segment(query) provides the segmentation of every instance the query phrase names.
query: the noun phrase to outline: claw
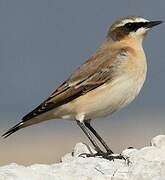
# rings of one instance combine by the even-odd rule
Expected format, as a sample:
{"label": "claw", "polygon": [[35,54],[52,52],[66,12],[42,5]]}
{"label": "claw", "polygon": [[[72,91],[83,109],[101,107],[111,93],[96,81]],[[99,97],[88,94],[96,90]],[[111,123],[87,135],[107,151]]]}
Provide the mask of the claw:
{"label": "claw", "polygon": [[82,158],[88,157],[92,157],[92,154],[84,153],[82,153],[77,156],[79,157],[84,157]]}
{"label": "claw", "polygon": [[129,157],[124,156],[121,154],[118,155],[107,153],[100,151],[94,154],[83,153],[78,156],[80,157],[84,157],[82,158],[89,157],[96,157],[103,158],[108,160],[113,161],[116,159],[126,160],[124,161],[127,163],[128,167],[131,162],[129,159]]}
{"label": "claw", "polygon": [[83,156],[90,157],[103,156],[103,154],[106,154],[102,151],[98,151],[98,152],[94,154],[90,153],[92,154],[88,153],[83,153],[78,156],[80,157],[85,157]]}

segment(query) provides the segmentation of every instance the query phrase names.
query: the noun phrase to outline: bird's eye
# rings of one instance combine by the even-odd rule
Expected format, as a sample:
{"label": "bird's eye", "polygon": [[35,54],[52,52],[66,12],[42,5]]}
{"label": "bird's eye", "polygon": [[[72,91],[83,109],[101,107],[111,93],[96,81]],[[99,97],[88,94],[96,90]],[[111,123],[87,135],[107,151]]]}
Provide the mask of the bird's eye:
{"label": "bird's eye", "polygon": [[129,29],[134,25],[132,23],[128,23],[124,25],[126,26],[125,27]]}
{"label": "bird's eye", "polygon": [[124,25],[124,30],[127,32],[136,31],[138,29],[138,25],[137,27],[136,23],[128,23]]}

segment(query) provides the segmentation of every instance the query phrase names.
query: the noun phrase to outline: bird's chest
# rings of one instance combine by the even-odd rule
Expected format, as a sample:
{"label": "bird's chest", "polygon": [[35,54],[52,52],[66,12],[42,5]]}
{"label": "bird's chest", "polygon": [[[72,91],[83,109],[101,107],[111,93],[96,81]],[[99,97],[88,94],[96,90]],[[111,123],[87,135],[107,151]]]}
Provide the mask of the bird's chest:
{"label": "bird's chest", "polygon": [[96,98],[89,98],[87,108],[88,106],[89,111],[86,108],[86,112],[88,111],[89,117],[91,116],[91,118],[103,116],[106,116],[124,107],[134,100],[134,99],[139,93],[144,81],[143,79],[134,80],[133,78],[129,79],[125,78],[126,79],[122,78],[124,80],[120,80],[112,85],[113,84],[107,85],[105,85],[100,91],[96,92],[95,93]]}

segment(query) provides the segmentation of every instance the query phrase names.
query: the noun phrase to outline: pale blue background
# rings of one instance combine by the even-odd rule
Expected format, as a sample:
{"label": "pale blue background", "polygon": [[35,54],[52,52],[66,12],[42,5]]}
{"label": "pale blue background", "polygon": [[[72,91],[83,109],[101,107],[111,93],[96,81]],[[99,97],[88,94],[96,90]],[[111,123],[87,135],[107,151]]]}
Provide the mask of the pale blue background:
{"label": "pale blue background", "polygon": [[[125,15],[139,15],[151,20],[165,20],[165,1],[161,0],[152,0],[148,1],[140,0],[127,0],[123,1],[115,0],[82,0],[27,0],[0,0],[0,135],[17,122],[27,113],[44,100],[70,73],[94,52],[104,39],[110,24],[119,17]],[[113,149],[119,152],[124,148],[130,146],[141,147],[145,144],[149,144],[149,140],[154,136],[165,132],[165,98],[164,94],[165,90],[165,31],[165,24],[153,29],[148,35],[145,41],[144,46],[148,60],[148,77],[142,92],[138,98],[127,108],[110,118],[98,120],[94,125],[111,145]],[[88,142],[84,136],[79,130],[75,123],[63,121],[52,121],[25,129],[5,140],[0,139],[0,164],[8,163],[13,161],[26,164],[37,162],[48,163],[56,161],[63,154],[71,150],[75,143],[81,141]]]}

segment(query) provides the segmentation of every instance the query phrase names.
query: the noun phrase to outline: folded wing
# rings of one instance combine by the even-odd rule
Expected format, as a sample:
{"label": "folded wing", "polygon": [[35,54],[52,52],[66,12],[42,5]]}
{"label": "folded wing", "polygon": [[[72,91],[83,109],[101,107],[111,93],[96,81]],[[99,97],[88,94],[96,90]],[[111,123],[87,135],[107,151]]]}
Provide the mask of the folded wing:
{"label": "folded wing", "polygon": [[111,55],[109,49],[100,49],[92,56],[82,65],[75,71],[71,75],[67,80],[52,93],[52,95],[31,112],[24,117],[22,118],[23,122],[33,118],[46,112],[58,107],[71,101],[83,95],[105,83],[113,78],[113,71],[114,61],[116,54]]}

